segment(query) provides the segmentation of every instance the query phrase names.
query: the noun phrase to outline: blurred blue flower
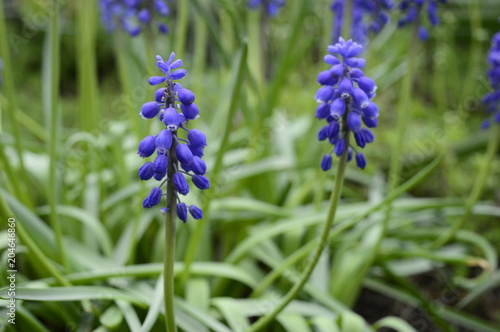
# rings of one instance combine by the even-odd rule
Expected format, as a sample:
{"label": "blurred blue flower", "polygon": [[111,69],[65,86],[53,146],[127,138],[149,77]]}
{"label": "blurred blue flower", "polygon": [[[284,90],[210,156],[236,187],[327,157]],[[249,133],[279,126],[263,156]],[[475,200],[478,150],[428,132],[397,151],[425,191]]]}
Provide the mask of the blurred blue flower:
{"label": "blurred blue flower", "polygon": [[[369,33],[377,33],[390,21],[390,12],[394,6],[393,0],[352,0],[351,8],[351,33],[352,39],[358,43],[363,44],[367,43],[367,37]],[[346,0],[334,0],[330,7],[334,14],[334,19],[332,33],[333,42],[337,41],[343,33],[342,33],[345,11],[350,6],[346,6]]]}
{"label": "blurred blue flower", "polygon": [[272,17],[276,16],[278,13],[279,9],[285,5],[285,0],[248,0],[248,5],[251,9],[255,9],[261,5],[265,6],[267,14]]}
{"label": "blurred blue flower", "polygon": [[360,152],[353,145],[347,146],[346,140],[351,131],[358,148],[363,148],[369,143],[374,142],[374,135],[368,128],[376,127],[379,114],[377,105],[370,100],[374,97],[377,88],[373,80],[365,76],[361,69],[365,64],[365,59],[357,57],[363,50],[363,46],[351,40],[346,41],[340,37],[338,43],[328,46],[328,52],[333,53],[325,55],[324,60],[331,68],[318,74],[318,82],[323,86],[318,89],[315,98],[319,105],[316,111],[316,118],[326,120],[326,124],[318,133],[318,140],[327,140],[334,146],[332,150],[324,156],[321,162],[321,168],[325,171],[332,167],[332,153],[339,157],[345,152],[352,156],[353,150],[356,155],[356,165],[362,169],[366,168],[366,161],[364,155]]}
{"label": "blurred blue flower", "polygon": [[3,61],[1,57],[0,59],[0,85],[2,85],[3,81],[2,75],[3,67]]}
{"label": "blurred blue flower", "polygon": [[169,15],[170,10],[165,0],[99,0],[101,12],[101,20],[106,30],[110,32],[116,29],[117,25],[132,36],[136,36],[146,27],[156,25],[158,29],[161,33],[167,33],[168,29],[162,20]]}
{"label": "blurred blue flower", "polygon": [[[155,136],[149,135],[140,142],[138,149],[139,156],[143,158],[151,157],[156,151],[154,162],[148,161],[139,169],[139,179],[148,180],[154,177],[157,181],[161,181],[159,186],[154,188],[150,194],[143,202],[143,207],[150,208],[160,203],[164,192],[161,188],[171,180],[175,188],[173,197],[169,197],[167,192],[167,207],[172,201],[176,202],[177,214],[182,221],[187,222],[188,211],[194,219],[200,219],[204,213],[194,205],[187,207],[180,199],[179,194],[187,195],[190,190],[186,176],[191,177],[194,185],[201,190],[210,189],[210,181],[204,175],[207,169],[206,165],[202,158],[204,149],[207,144],[205,135],[198,129],[187,129],[187,124],[198,117],[198,107],[194,104],[195,96],[193,92],[182,87],[176,80],[183,78],[186,74],[185,69],[179,69],[182,65],[182,60],[175,58],[175,53],[171,54],[166,62],[161,56],[156,56],[157,65],[165,75],[149,77],[150,85],[166,84],[155,91],[155,101],[146,102],[142,107],[140,114],[144,119],[157,118],[166,127]],[[179,128],[187,132],[186,138],[180,138],[178,134]],[[173,169],[172,174],[167,174],[169,169]],[[161,210],[166,212],[166,207]]]}
{"label": "blurred blue flower", "polygon": [[487,61],[489,65],[489,68],[487,72],[488,79],[493,91],[486,94],[483,98],[483,102],[487,107],[487,112],[492,115],[490,118],[485,120],[482,124],[482,128],[485,129],[491,125],[492,120],[500,125],[500,31],[493,36],[490,49],[488,55]]}
{"label": "blurred blue flower", "polygon": [[399,6],[400,11],[402,16],[398,22],[398,26],[402,27],[410,23],[419,22],[420,24],[418,31],[419,38],[424,41],[428,39],[428,31],[424,24],[422,24],[426,11],[427,21],[431,24],[429,25],[435,26],[439,24],[439,20],[437,15],[438,3],[446,4],[446,0],[402,0]]}

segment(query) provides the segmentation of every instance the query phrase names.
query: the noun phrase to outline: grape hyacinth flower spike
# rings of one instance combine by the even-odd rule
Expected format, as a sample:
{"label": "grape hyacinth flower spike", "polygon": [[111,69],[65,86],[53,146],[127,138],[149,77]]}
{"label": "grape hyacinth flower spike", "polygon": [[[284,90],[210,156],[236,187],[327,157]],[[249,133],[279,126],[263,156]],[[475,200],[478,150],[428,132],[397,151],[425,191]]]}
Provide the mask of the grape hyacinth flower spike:
{"label": "grape hyacinth flower spike", "polygon": [[334,15],[333,30],[332,32],[333,42],[336,42],[342,34],[342,30],[347,8],[351,8],[351,24],[350,29],[353,40],[363,45],[366,44],[368,33],[379,33],[382,29],[390,21],[390,13],[394,6],[393,0],[353,0],[350,6],[346,5],[348,0],[334,0],[331,4],[330,8]]}
{"label": "grape hyacinth flower spike", "polygon": [[144,28],[150,26],[155,25],[160,33],[168,33],[168,29],[164,22],[164,18],[169,15],[170,10],[165,0],[100,0],[99,3],[101,11],[101,20],[106,30],[110,32],[116,29],[116,25],[119,25],[123,30],[127,32],[133,37],[139,35]]}
{"label": "grape hyacinth flower spike", "polygon": [[[319,74],[317,80],[323,86],[318,89],[315,98],[319,105],[316,111],[316,117],[321,120],[326,120],[326,124],[318,132],[319,141],[327,140],[333,147],[330,152],[325,155],[321,163],[321,167],[325,172],[331,168],[333,160],[333,154],[339,157],[347,150],[349,162],[354,152],[356,165],[363,170],[366,166],[366,160],[364,156],[359,150],[374,141],[374,136],[370,129],[377,127],[379,112],[377,105],[372,101],[377,88],[373,80],[366,76],[361,69],[365,64],[365,59],[356,56],[362,52],[363,46],[351,40],[346,41],[339,37],[339,42],[334,45],[330,45],[327,49],[330,54],[325,55],[324,60],[331,68]],[[348,137],[352,132],[357,148],[352,145],[347,146]]]}
{"label": "grape hyacinth flower spike", "polygon": [[285,0],[248,0],[248,5],[251,9],[255,9],[257,8],[261,5],[265,6],[267,14],[272,17],[275,17],[278,13],[280,8],[284,6],[285,4]]}
{"label": "grape hyacinth flower spike", "polygon": [[439,24],[439,21],[437,13],[438,7],[438,3],[445,4],[447,0],[402,0],[400,3],[399,8],[403,16],[398,22],[398,26],[402,27],[415,22],[420,22],[420,26],[418,28],[418,34],[420,39],[424,41],[428,39],[428,31],[426,27],[422,24],[424,16],[427,16],[427,19],[431,26],[435,26]]}
{"label": "grape hyacinth flower spike", "polygon": [[313,253],[294,284],[276,305],[251,325],[247,332],[257,332],[261,331],[274,320],[277,315],[300,293],[315,269],[329,240],[329,236],[340,200],[344,181],[346,165],[352,154],[356,152],[356,163],[361,169],[367,165],[364,155],[349,146],[351,132],[353,132],[356,143],[360,148],[373,141],[373,135],[369,129],[363,127],[363,122],[366,127],[372,128],[377,125],[378,110],[376,106],[371,100],[374,96],[376,87],[374,82],[363,74],[360,68],[365,65],[365,60],[356,56],[362,52],[362,46],[350,40],[339,39],[338,43],[328,46],[328,52],[332,53],[325,56],[325,62],[330,65],[330,69],[319,74],[318,80],[322,87],[317,91],[315,99],[320,103],[316,113],[316,117],[327,120],[327,125],[321,129],[318,135],[320,140],[328,139],[334,147],[332,151],[324,157],[321,166],[325,171],[331,167],[333,160],[332,153],[339,157],[336,175],[330,198],[325,222]]}
{"label": "grape hyacinth flower spike", "polygon": [[482,123],[482,128],[485,129],[491,125],[492,121],[500,125],[500,31],[493,36],[490,49],[488,55],[488,61],[489,67],[487,74],[490,85],[493,90],[485,95],[482,100],[487,107],[487,111],[491,116]]}
{"label": "grape hyacinth flower spike", "polygon": [[[138,153],[141,158],[155,157],[139,168],[139,179],[144,180],[149,180],[153,178],[161,183],[144,199],[143,208],[149,208],[160,204],[162,197],[166,195],[167,202],[166,209],[175,209],[179,218],[185,223],[188,218],[187,210],[194,219],[201,219],[203,214],[199,208],[193,205],[187,206],[182,202],[179,195],[187,195],[191,190],[186,177],[191,177],[193,185],[202,190],[210,189],[210,181],[204,176],[207,168],[202,158],[204,149],[207,144],[205,135],[198,129],[188,129],[187,124],[198,117],[199,111],[195,103],[195,96],[193,92],[184,88],[176,81],[187,75],[185,69],[180,69],[183,61],[179,59],[175,60],[175,55],[173,52],[166,62],[161,56],[157,56],[157,65],[164,74],[160,76],[153,76],[149,78],[149,84],[154,85],[165,84],[155,92],[155,100],[145,103],[142,107],[140,114],[144,119],[151,119],[155,118],[162,122],[165,127],[156,136],[148,135],[139,143]],[[179,129],[187,133],[186,138],[179,137]],[[166,184],[166,192],[161,188]]]}

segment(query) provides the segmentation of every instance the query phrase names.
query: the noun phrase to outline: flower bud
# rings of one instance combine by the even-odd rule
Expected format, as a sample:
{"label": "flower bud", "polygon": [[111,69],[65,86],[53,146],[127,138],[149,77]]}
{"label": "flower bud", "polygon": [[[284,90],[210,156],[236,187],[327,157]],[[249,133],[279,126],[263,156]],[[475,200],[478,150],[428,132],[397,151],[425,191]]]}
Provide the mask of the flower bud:
{"label": "flower bud", "polygon": [[189,192],[189,186],[183,174],[178,172],[176,172],[173,177],[174,184],[177,190],[180,194],[185,195]]}
{"label": "flower bud", "polygon": [[196,187],[202,190],[205,190],[210,188],[210,182],[208,179],[201,175],[194,175],[192,178],[192,180]]}
{"label": "flower bud", "polygon": [[155,137],[151,135],[147,135],[139,144],[138,149],[138,153],[140,157],[145,158],[151,156],[154,152],[156,148],[155,141]]}
{"label": "flower bud", "polygon": [[189,148],[186,144],[180,144],[176,146],[176,152],[177,158],[181,164],[191,165],[193,158],[193,154]]}

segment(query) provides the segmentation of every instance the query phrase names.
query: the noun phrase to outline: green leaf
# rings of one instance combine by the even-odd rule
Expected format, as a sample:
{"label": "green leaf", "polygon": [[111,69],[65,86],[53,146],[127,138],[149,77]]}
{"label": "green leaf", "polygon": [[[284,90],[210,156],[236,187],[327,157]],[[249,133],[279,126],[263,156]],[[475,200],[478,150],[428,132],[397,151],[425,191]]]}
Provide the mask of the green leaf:
{"label": "green leaf", "polygon": [[290,332],[294,332],[298,331],[305,332],[311,331],[311,330],[305,318],[296,314],[284,313],[277,316],[277,319],[286,331]]}
{"label": "green leaf", "polygon": [[229,298],[217,298],[212,300],[212,304],[217,307],[233,332],[242,332],[246,331],[249,326],[249,322],[247,317],[241,307],[233,299]]}
{"label": "green leaf", "polygon": [[350,311],[344,311],[339,315],[338,320],[338,324],[340,328],[341,331],[357,332],[361,332],[365,331],[365,321],[358,315]]}
{"label": "green leaf", "polygon": [[377,330],[383,327],[388,328],[390,328],[399,332],[418,332],[415,328],[402,319],[398,317],[394,317],[390,316],[389,317],[385,317],[379,320],[372,325],[372,327],[376,330]]}
{"label": "green leaf", "polygon": [[113,305],[112,305],[100,316],[99,320],[102,325],[109,329],[113,330],[117,328],[121,323],[123,320],[123,315],[121,311],[117,306]]}
{"label": "green leaf", "polygon": [[[64,216],[70,217],[80,222],[92,232],[97,239],[103,251],[107,256],[111,255],[113,245],[111,239],[107,230],[100,221],[100,220],[86,210],[73,206],[68,206],[58,205],[57,210],[59,215]],[[50,213],[50,210],[48,206],[44,206],[37,209],[41,215],[45,215]]]}

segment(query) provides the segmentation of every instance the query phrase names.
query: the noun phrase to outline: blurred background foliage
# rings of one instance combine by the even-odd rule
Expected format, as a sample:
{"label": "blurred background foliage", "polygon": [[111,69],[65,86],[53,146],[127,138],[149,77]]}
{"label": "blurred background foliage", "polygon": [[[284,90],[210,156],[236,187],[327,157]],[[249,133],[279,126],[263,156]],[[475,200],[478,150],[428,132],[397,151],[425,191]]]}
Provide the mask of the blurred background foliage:
{"label": "blurred background foliage", "polygon": [[[70,263],[68,278],[74,286],[56,290],[54,276],[39,265],[22,240],[18,248],[18,287],[43,288],[46,292],[28,293],[18,308],[19,322],[15,331],[109,331],[146,330],[162,329],[161,296],[156,284],[161,271],[164,220],[158,210],[142,210],[141,201],[149,189],[136,178],[141,161],[136,154],[137,143],[146,134],[157,131],[159,124],[146,124],[138,115],[141,105],[153,96],[147,81],[156,54],[178,53],[189,73],[182,84],[194,91],[202,114],[196,125],[207,131],[209,142],[206,153],[210,171],[219,153],[224,153],[222,167],[211,191],[203,196],[187,198],[211,203],[190,275],[183,274],[182,267],[197,221],[178,226],[177,311],[180,327],[186,331],[244,331],[247,321],[263,314],[291,287],[308,253],[297,254],[316,236],[323,221],[334,172],[322,173],[318,165],[327,147],[317,142],[316,133],[320,126],[314,117],[317,73],[325,68],[322,58],[330,41],[332,18],[328,1],[289,1],[275,19],[248,10],[244,0],[171,2],[170,35],[151,34],[132,38],[121,31],[106,33],[101,25],[96,1],[64,1],[60,1],[60,112],[57,145],[58,210]],[[396,140],[395,117],[410,39],[410,29],[396,29],[397,11],[393,13],[392,23],[371,40],[366,49],[367,75],[377,81],[380,118],[376,142],[365,151],[370,165],[362,172],[349,165],[342,201],[329,247],[302,294],[267,331],[346,331],[384,330],[384,325],[399,331],[497,331],[500,327],[500,273],[497,267],[500,248],[500,158],[496,158],[487,184],[471,219],[448,245],[434,248],[430,244],[463,213],[464,200],[470,192],[483,162],[489,134],[478,129],[485,116],[480,98],[488,91],[486,55],[492,35],[499,30],[500,7],[496,0],[450,0],[440,10],[441,25],[430,30],[430,40],[416,45],[418,68],[412,92],[411,120],[405,134],[402,178],[400,183],[426,175],[395,200],[390,227],[373,262],[368,259],[382,214],[392,143]],[[0,85],[2,165],[1,191],[8,206],[49,260],[62,272],[48,220],[49,151],[51,113],[50,88],[50,1],[3,0],[12,63],[3,63],[12,70],[17,103],[16,114],[7,114],[8,98]],[[238,57],[246,39],[250,46],[241,89],[235,93]],[[21,172],[12,127],[18,126],[26,176]],[[445,160],[427,172],[427,167],[443,152]],[[10,164],[18,180],[6,176],[5,165]],[[21,184],[23,195],[16,195],[14,180]],[[2,231],[0,244],[6,249],[6,231]],[[229,130],[229,141],[224,143],[223,130]]]}

